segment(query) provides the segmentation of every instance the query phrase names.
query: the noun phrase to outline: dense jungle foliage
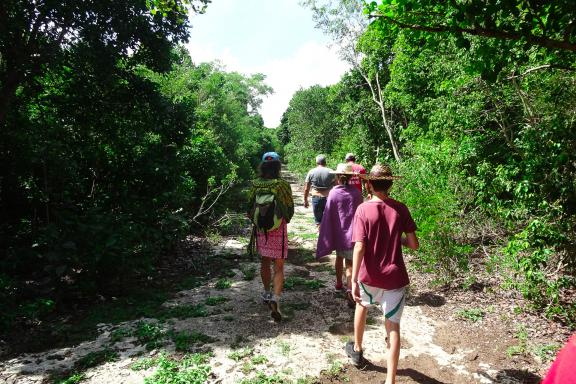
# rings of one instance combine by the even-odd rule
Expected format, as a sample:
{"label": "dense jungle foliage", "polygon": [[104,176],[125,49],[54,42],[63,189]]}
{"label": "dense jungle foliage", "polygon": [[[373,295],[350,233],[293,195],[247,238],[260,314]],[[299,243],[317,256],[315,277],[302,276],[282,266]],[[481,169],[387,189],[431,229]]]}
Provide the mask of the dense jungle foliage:
{"label": "dense jungle foliage", "polygon": [[484,1],[446,2],[407,0],[367,2],[363,11],[355,0],[331,3],[309,0],[305,4],[314,11],[318,26],[331,36],[341,55],[353,68],[337,84],[327,87],[315,86],[297,91],[284,115],[278,133],[291,168],[303,173],[313,166],[316,153],[327,153],[330,167],[342,162],[346,152],[355,152],[359,162],[368,168],[377,162],[390,163],[403,178],[394,188],[392,195],[409,205],[419,228],[422,247],[416,256],[420,269],[438,274],[438,283],[455,282],[465,286],[473,285],[482,273],[500,277],[506,288],[516,290],[530,301],[533,309],[575,326],[576,318],[575,296],[576,256],[576,58],[574,54],[574,7],[567,2],[555,2],[555,7],[521,1],[499,2]]}
{"label": "dense jungle foliage", "polygon": [[0,325],[7,327],[16,319],[34,321],[64,302],[93,297],[99,294],[116,294],[124,282],[139,274],[152,274],[157,261],[184,236],[219,219],[237,196],[219,193],[250,179],[263,151],[272,150],[277,139],[264,126],[258,111],[262,96],[271,92],[262,75],[245,76],[226,71],[213,64],[193,64],[185,49],[178,45],[190,37],[186,5],[201,11],[206,2],[146,2],[142,0],[83,2],[44,2],[11,0],[0,3],[0,253]]}

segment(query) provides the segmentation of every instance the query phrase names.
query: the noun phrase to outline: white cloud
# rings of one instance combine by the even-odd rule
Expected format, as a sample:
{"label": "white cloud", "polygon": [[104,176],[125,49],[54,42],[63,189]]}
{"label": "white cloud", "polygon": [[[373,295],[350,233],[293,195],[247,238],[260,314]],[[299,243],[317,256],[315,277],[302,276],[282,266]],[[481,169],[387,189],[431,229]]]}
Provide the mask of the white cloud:
{"label": "white cloud", "polygon": [[248,67],[242,64],[240,60],[231,53],[230,49],[224,48],[219,51],[211,46],[190,42],[188,48],[195,63],[217,60],[224,64],[227,70],[236,71],[244,74],[263,73],[266,77],[266,83],[274,89],[274,93],[266,98],[262,105],[261,113],[267,127],[277,127],[284,112],[288,106],[290,100],[295,92],[300,88],[305,88],[318,84],[324,86],[337,83],[349,67],[339,59],[336,53],[324,45],[311,40],[302,46],[290,56],[283,58],[270,60],[253,67]]}

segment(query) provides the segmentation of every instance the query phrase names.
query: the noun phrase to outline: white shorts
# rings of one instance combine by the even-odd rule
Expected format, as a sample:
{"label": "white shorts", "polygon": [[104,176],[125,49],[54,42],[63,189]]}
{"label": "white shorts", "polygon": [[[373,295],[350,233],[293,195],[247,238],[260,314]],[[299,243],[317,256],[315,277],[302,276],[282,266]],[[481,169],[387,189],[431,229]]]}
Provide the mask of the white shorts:
{"label": "white shorts", "polygon": [[386,319],[398,324],[401,318],[405,302],[406,287],[399,288],[397,289],[387,290],[370,286],[360,282],[359,284],[360,288],[360,293],[363,306],[376,305],[381,306],[382,311]]}

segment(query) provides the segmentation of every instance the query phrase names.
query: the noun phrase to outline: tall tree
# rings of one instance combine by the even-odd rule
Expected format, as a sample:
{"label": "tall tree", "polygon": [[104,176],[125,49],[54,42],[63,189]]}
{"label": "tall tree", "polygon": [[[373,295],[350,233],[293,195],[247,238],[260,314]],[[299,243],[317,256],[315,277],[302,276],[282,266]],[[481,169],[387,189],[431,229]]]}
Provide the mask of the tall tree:
{"label": "tall tree", "polygon": [[[101,0],[93,2],[69,0],[59,1],[31,0],[5,0],[0,3],[0,128],[4,125],[9,108],[18,87],[25,83],[30,83],[44,71],[67,50],[73,46],[84,45],[112,57],[127,57],[130,53],[147,59],[150,64],[166,65],[171,44],[188,39],[189,29],[186,6],[191,0],[155,0],[151,1],[133,0],[120,1],[108,0]],[[209,0],[193,1],[193,9],[199,11]]]}
{"label": "tall tree", "polygon": [[368,29],[368,20],[363,12],[362,4],[354,0],[343,0],[336,4],[322,0],[306,0],[301,2],[312,9],[317,26],[332,38],[334,45],[338,48],[341,58],[350,64],[363,78],[370,90],[373,102],[378,106],[383,127],[387,133],[391,149],[396,161],[401,161],[401,152],[392,111],[387,105],[384,91],[386,80],[387,66],[393,58],[391,51],[385,53],[381,49],[375,55],[375,50],[366,42],[363,47],[358,45],[361,38]]}
{"label": "tall tree", "polygon": [[576,51],[576,2],[569,0],[551,1],[519,0],[498,1],[494,0],[445,1],[427,0],[381,0],[380,2],[363,0],[371,17],[380,19],[398,29],[407,29],[435,33],[446,32],[460,36],[464,34],[469,35],[508,40],[523,41],[530,45],[534,45],[554,50]]}

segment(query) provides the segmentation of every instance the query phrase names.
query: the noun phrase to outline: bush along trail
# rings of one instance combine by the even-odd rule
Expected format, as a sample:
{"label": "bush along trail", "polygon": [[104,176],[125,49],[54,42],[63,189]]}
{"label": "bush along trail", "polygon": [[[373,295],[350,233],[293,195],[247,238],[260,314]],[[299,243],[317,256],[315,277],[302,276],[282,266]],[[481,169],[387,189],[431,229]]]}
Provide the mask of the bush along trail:
{"label": "bush along trail", "polygon": [[[369,311],[364,347],[368,365],[359,369],[350,364],[342,346],[353,337],[353,309],[349,309],[343,295],[334,291],[333,259],[316,261],[314,255],[316,232],[311,211],[302,206],[302,186],[294,175],[285,172],[284,177],[291,182],[297,211],[289,227],[290,249],[285,274],[285,291],[281,305],[283,316],[282,323],[275,323],[260,298],[259,261],[250,259],[245,253],[248,229],[244,228],[241,235],[211,239],[212,247],[199,246],[201,239],[190,238],[179,257],[179,269],[190,270],[190,277],[170,293],[165,292],[156,308],[141,308],[142,315],[126,320],[102,312],[99,322],[85,335],[87,340],[58,347],[48,346],[40,352],[11,355],[5,352],[0,363],[0,383],[342,383],[382,383],[386,376],[383,319],[377,308]],[[568,331],[537,316],[523,313],[521,299],[506,294],[490,276],[480,276],[473,282],[441,286],[435,285],[433,279],[410,268],[412,282],[401,324],[402,346],[398,374],[399,383],[537,383],[545,372],[556,351],[566,338]],[[72,328],[55,322],[49,326],[55,330]],[[124,305],[144,306],[143,301],[135,300]],[[408,265],[413,256],[406,255]]]}

